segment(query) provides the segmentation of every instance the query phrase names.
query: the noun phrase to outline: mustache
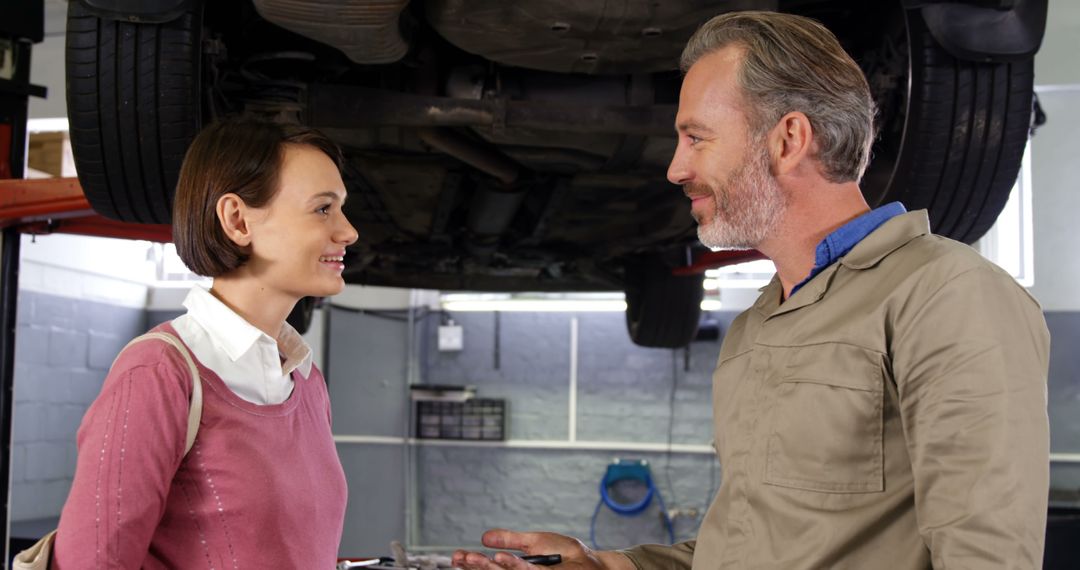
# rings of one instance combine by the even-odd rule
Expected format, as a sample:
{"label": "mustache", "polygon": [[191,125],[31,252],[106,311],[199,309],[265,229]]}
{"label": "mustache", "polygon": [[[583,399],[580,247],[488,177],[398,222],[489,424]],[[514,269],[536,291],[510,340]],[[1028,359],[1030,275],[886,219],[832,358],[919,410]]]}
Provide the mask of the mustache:
{"label": "mustache", "polygon": [[710,186],[706,184],[698,182],[684,184],[682,187],[684,195],[688,198],[692,198],[707,195],[714,195],[715,193],[714,189]]}

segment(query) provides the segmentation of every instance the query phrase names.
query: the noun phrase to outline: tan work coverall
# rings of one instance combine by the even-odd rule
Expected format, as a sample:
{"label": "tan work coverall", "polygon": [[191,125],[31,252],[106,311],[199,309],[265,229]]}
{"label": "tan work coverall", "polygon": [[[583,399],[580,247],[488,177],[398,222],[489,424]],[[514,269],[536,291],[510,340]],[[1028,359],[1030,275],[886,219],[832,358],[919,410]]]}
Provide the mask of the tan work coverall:
{"label": "tan work coverall", "polygon": [[639,568],[747,569],[1032,569],[1041,567],[1048,500],[1049,441],[1046,409],[1049,336],[1039,305],[1012,277],[965,245],[930,234],[926,211],[915,211],[889,220],[782,303],[778,279],[766,286],[756,304],[737,318],[725,337],[713,383],[715,440],[722,471],[722,485],[700,528],[697,540],[672,546],[646,545],[624,551]]}

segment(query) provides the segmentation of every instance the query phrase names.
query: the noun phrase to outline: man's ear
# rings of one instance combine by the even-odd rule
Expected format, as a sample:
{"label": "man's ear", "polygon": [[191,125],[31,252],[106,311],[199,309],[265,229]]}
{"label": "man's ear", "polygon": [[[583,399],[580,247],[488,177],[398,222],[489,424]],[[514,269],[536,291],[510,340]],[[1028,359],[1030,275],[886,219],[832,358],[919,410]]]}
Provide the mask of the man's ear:
{"label": "man's ear", "polygon": [[792,173],[806,162],[813,154],[813,128],[807,116],[803,112],[792,111],[783,116],[769,134],[769,147],[775,169],[774,174],[778,176]]}
{"label": "man's ear", "polygon": [[239,246],[246,247],[251,244],[251,229],[248,222],[248,217],[250,210],[241,198],[233,193],[226,193],[220,197],[216,204],[216,211],[219,222],[226,236]]}

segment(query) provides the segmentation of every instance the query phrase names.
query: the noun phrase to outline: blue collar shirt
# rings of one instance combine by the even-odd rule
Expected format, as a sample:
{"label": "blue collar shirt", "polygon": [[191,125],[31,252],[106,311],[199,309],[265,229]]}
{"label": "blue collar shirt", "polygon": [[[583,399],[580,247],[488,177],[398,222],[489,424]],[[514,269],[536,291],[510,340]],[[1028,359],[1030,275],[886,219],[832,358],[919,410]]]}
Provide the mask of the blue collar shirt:
{"label": "blue collar shirt", "polygon": [[823,270],[844,256],[861,241],[884,223],[896,216],[906,213],[906,208],[899,202],[892,202],[870,211],[848,222],[824,238],[817,246],[815,252],[815,264],[808,276],[793,288],[789,297]]}

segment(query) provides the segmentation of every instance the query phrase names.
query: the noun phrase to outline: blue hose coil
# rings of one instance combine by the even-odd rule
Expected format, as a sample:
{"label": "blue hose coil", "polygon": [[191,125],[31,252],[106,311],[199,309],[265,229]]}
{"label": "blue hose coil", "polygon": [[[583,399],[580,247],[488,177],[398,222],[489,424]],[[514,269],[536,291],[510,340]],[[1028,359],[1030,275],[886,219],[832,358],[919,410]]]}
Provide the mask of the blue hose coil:
{"label": "blue hose coil", "polygon": [[[608,466],[604,476],[600,482],[599,487],[600,499],[593,513],[590,525],[590,540],[594,548],[601,549],[596,542],[595,529],[597,518],[602,507],[606,506],[618,515],[630,517],[639,515],[645,511],[655,496],[660,507],[662,516],[667,532],[670,544],[675,543],[673,524],[667,514],[666,507],[661,496],[654,483],[647,463],[643,461],[633,461],[627,462],[617,461]],[[636,502],[628,504],[619,503],[609,495],[608,489],[615,483],[627,480],[637,480],[645,484],[647,489],[644,497]]]}

